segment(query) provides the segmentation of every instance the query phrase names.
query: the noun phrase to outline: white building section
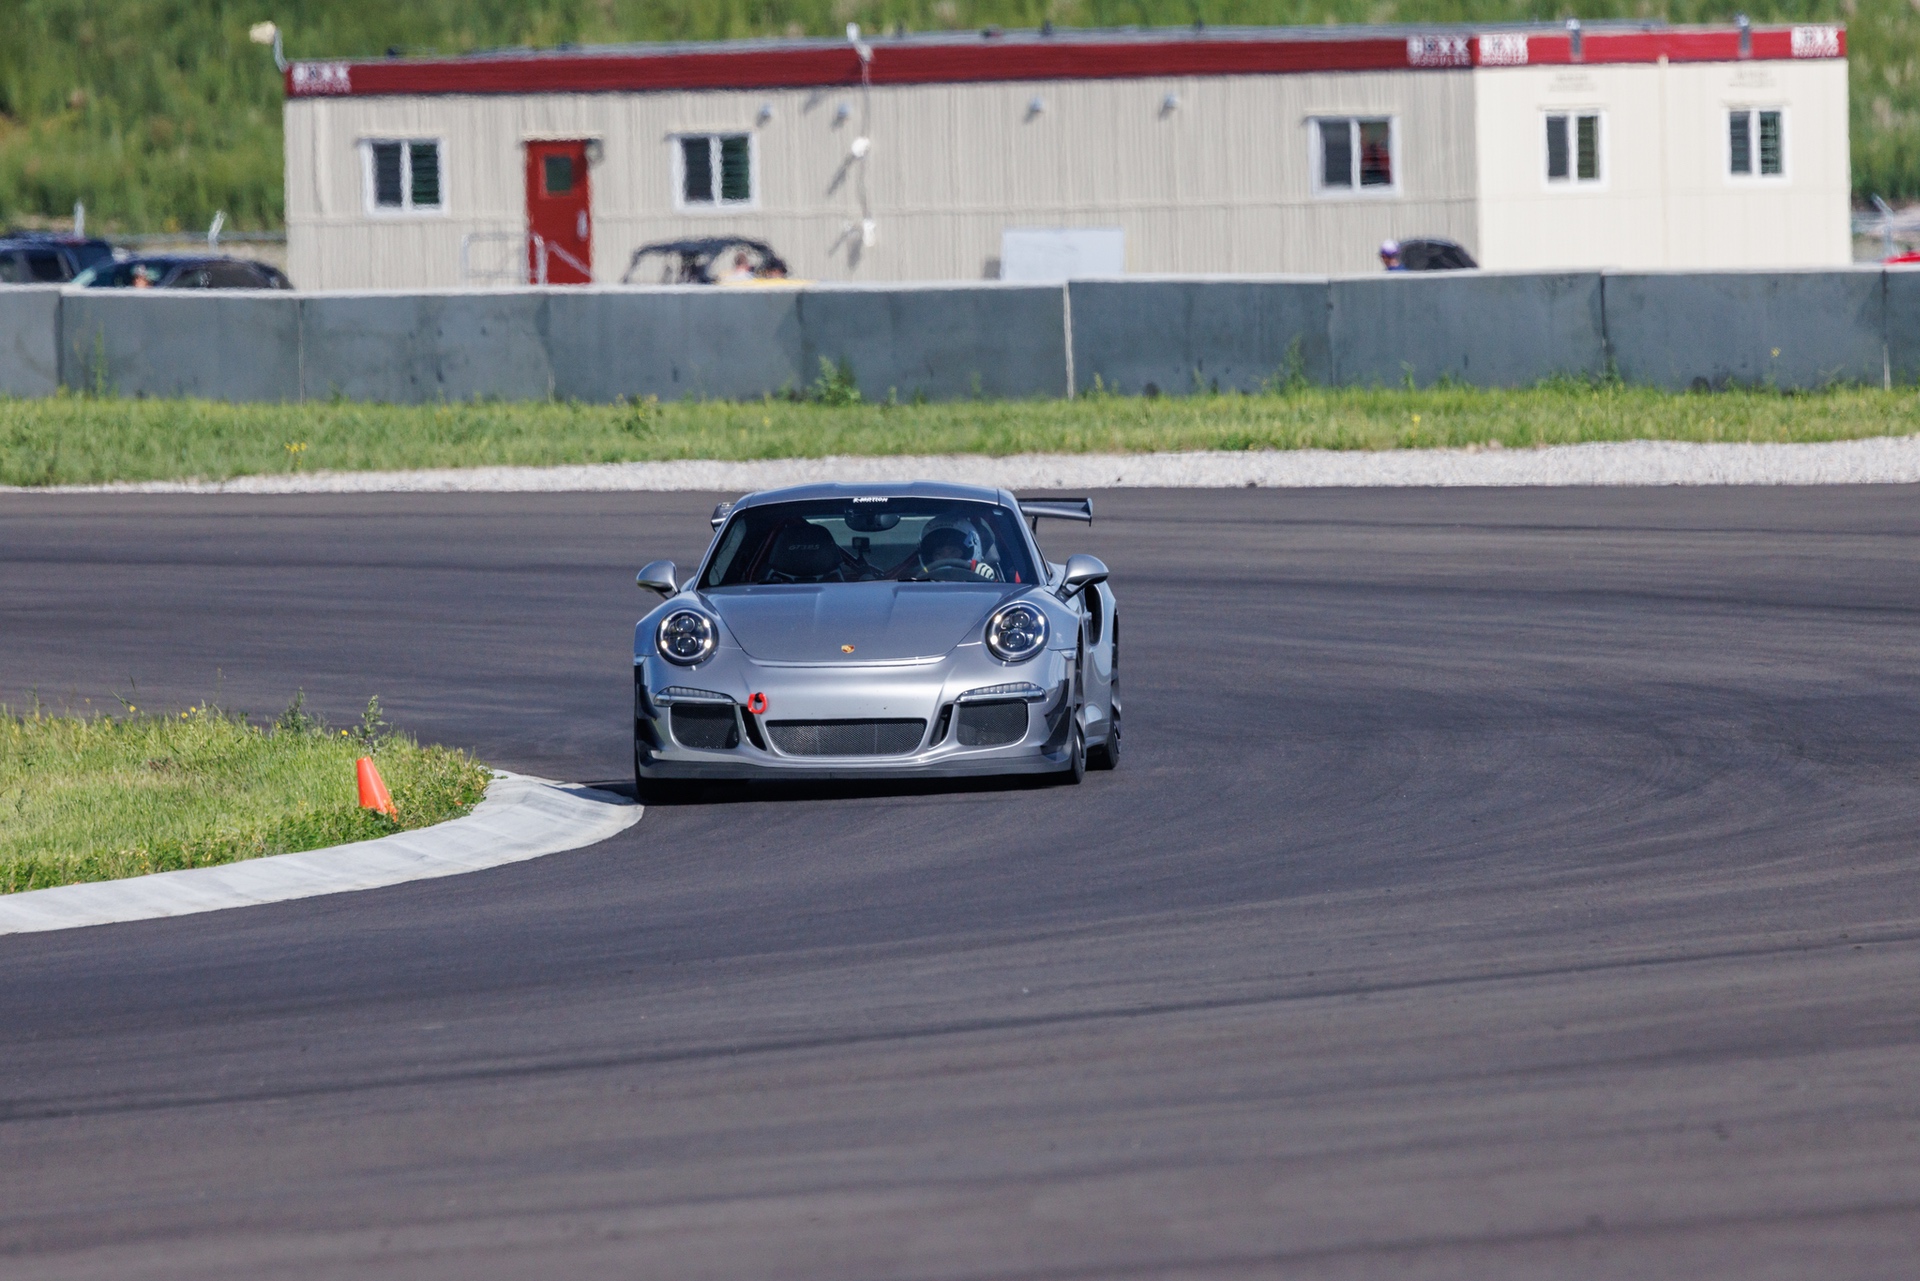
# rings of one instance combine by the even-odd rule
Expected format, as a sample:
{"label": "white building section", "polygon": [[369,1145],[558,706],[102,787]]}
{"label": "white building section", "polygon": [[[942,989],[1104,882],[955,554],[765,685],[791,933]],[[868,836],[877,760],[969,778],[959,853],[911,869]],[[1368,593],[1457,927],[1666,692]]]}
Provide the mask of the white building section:
{"label": "white building section", "polygon": [[1093,228],[1009,228],[1004,231],[998,278],[1012,282],[1055,283],[1069,280],[1120,276],[1125,274],[1125,229],[1117,227]]}
{"label": "white building section", "polygon": [[1846,32],[1836,27],[1674,29],[1640,23],[1480,29],[1347,28],[983,34],[753,42],[294,64],[286,74],[287,201],[291,276],[308,288],[421,288],[515,281],[616,284],[642,244],[731,235],[768,243],[801,279],[878,281],[1007,278],[1025,273],[1021,234],[1047,232],[1061,245],[1100,245],[1101,275],[1117,243],[1127,273],[1342,273],[1375,270],[1381,240],[1454,239],[1488,269],[1842,266],[1850,260]]}
{"label": "white building section", "polygon": [[1851,261],[1846,63],[1838,59],[1679,64],[1525,67],[1476,76],[1479,238],[1483,266],[1506,268],[1748,268],[1846,265]]}

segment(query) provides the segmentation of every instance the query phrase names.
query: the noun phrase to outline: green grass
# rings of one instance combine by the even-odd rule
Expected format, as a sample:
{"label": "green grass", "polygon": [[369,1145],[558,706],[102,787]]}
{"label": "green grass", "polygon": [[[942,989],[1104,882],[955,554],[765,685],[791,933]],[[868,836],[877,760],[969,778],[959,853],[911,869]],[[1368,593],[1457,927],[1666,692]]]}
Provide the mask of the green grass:
{"label": "green grass", "polygon": [[[381,56],[390,46],[409,52],[454,52],[521,44],[723,38],[786,33],[837,36],[851,18],[873,29],[970,29],[990,23],[1031,28],[1050,17],[1058,26],[1296,24],[1634,17],[1663,17],[1675,22],[1729,22],[1739,5],[1696,0],[1110,0],[682,0],[408,0],[286,0],[238,6],[225,0],[8,0],[0,6],[0,220],[67,217],[75,200],[86,200],[96,225],[131,230],[202,228],[218,208],[235,228],[278,227],[283,222],[281,84],[266,52],[246,41],[248,24],[272,16],[286,31],[289,57]],[[1842,21],[1850,31],[1852,173],[1856,196],[1920,197],[1920,10],[1906,0],[1759,0],[1744,6],[1756,22]]]}
{"label": "green grass", "polygon": [[[405,735],[380,733],[375,703],[361,730],[331,731],[300,711],[298,702],[272,726],[261,727],[211,707],[159,713],[130,706],[122,717],[19,714],[0,707],[0,893],[220,864],[266,855],[327,847],[437,823],[464,813],[482,797],[490,773],[459,751],[419,745]],[[354,763],[370,746],[400,815],[397,822],[358,807]]]}
{"label": "green grass", "polygon": [[241,476],[284,472],[594,463],[656,459],[755,459],[855,455],[1327,448],[1361,450],[1501,444],[1508,447],[1644,439],[1695,441],[1822,441],[1920,431],[1920,397],[1915,391],[1845,388],[1803,395],[1751,390],[1682,395],[1617,385],[1565,383],[1512,391],[1442,388],[1419,391],[1303,388],[1264,394],[1151,399],[1092,395],[1078,400],[836,405],[794,401],[641,403],[626,405],[468,402],[417,407],[358,404],[254,405],[60,396],[49,399],[0,399],[0,483],[18,486]]}

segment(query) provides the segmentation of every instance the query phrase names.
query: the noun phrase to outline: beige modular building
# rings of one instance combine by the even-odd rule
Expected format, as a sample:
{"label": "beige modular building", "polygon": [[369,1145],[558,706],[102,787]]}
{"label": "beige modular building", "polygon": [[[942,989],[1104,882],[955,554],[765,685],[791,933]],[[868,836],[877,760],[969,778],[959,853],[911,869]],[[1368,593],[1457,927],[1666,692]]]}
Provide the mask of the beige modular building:
{"label": "beige modular building", "polygon": [[[290,275],[301,288],[437,288],[509,283],[620,283],[641,245],[690,238],[744,237],[769,244],[796,277],[825,281],[1036,279],[1127,273],[1345,273],[1378,270],[1381,241],[1443,237],[1490,269],[1808,267],[1850,262],[1846,33],[1838,26],[1675,28],[1640,23],[1490,28],[1346,28],[914,35],[570,50],[292,64],[286,72],[286,184]],[[663,259],[653,258],[633,279],[657,284]]]}

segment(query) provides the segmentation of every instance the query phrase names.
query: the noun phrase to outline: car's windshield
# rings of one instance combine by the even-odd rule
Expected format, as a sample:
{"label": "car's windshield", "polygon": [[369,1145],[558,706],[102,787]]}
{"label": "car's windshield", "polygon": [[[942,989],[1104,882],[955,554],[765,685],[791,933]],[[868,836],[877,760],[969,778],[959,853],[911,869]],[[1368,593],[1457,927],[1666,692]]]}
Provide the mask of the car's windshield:
{"label": "car's windshield", "polygon": [[770,504],[742,509],[728,523],[701,581],[704,588],[787,583],[809,584],[876,581],[1033,583],[1038,581],[1017,514],[1000,505],[977,501],[898,497],[863,497]]}
{"label": "car's windshield", "polygon": [[102,263],[111,262],[113,257],[113,251],[107,243],[95,240],[84,242],[74,248],[75,257],[82,268],[89,268]]}

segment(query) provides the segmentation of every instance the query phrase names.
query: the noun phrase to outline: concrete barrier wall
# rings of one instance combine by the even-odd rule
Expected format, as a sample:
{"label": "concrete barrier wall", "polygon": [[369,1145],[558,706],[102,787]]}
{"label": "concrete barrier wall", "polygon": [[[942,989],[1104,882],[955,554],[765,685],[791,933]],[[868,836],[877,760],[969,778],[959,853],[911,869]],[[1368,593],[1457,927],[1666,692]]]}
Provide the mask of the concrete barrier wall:
{"label": "concrete barrier wall", "polygon": [[1060,286],[954,285],[913,287],[850,287],[809,289],[797,293],[802,381],[807,384],[820,375],[822,361],[850,365],[863,395],[869,399],[925,397],[929,399],[1059,397],[1067,394],[1063,290]]}
{"label": "concrete barrier wall", "polygon": [[15,287],[0,290],[0,395],[30,397],[52,395],[59,386],[59,322],[61,291],[56,287]]}
{"label": "concrete barrier wall", "polygon": [[1886,336],[1888,375],[1893,384],[1910,386],[1920,382],[1920,266],[1887,268],[1883,277],[1884,332]]}
{"label": "concrete barrier wall", "polygon": [[555,381],[546,338],[547,298],[537,294],[518,291],[474,294],[424,294],[318,295],[301,298],[299,339],[302,395],[308,399],[344,398],[395,403],[414,403],[494,397],[514,400],[545,399],[555,393]]}
{"label": "concrete barrier wall", "polygon": [[1296,375],[1319,385],[1429,385],[1443,378],[1480,386],[1524,386],[1552,376],[1598,377],[1613,368],[1627,382],[1680,389],[1739,385],[1810,388],[1842,383],[1920,382],[1920,270],[1870,269],[1763,273],[1473,273],[1342,278],[1160,278],[1078,281],[1067,287],[987,284],[783,289],[551,289],[413,294],[265,294],[0,288],[0,395],[47,395],[59,386],[118,394],[265,401],[332,398],[408,403],[488,397],[606,402],[622,397],[746,399],[806,390],[820,377],[822,360],[849,367],[866,398],[1055,397],[1100,386],[1126,395],[1258,390]]}
{"label": "concrete barrier wall", "polygon": [[688,287],[645,291],[591,291],[564,297],[551,294],[546,330],[556,396],[601,404],[623,397],[746,399],[801,386],[804,380],[796,291]]}
{"label": "concrete barrier wall", "polygon": [[1328,326],[1328,282],[1322,278],[1253,280],[1162,279],[1078,281],[1069,286],[1075,381],[1078,392],[1101,388],[1126,395],[1184,394],[1230,390],[1252,392],[1299,376],[1318,384],[1333,381]]}
{"label": "concrete barrier wall", "polygon": [[1882,383],[1889,339],[1884,304],[1884,271],[1877,267],[1848,271],[1609,274],[1606,279],[1607,330],[1619,375],[1627,382],[1678,389],[1741,386],[1811,388],[1840,383]]}
{"label": "concrete barrier wall", "polygon": [[1527,386],[1555,376],[1595,377],[1605,373],[1607,353],[1602,277],[1599,273],[1503,274],[1477,273],[1412,273],[1330,281],[1329,342],[1333,357],[1332,381],[1342,385],[1429,386],[1442,379],[1489,387]]}
{"label": "concrete barrier wall", "polygon": [[234,401],[293,401],[301,398],[299,300],[291,293],[101,290],[73,290],[63,295],[60,308],[61,378],[69,388],[129,396],[192,397]]}

